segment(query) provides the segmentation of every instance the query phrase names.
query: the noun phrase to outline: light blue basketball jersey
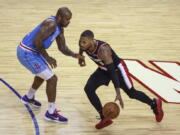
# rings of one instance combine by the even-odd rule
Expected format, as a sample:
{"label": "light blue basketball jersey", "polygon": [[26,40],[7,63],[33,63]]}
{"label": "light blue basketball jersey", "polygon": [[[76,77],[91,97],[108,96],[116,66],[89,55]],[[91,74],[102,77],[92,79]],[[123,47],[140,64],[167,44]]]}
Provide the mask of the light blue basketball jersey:
{"label": "light blue basketball jersey", "polygon": [[[41,28],[41,24],[38,25],[38,26],[34,28],[31,32],[26,35],[21,42],[26,46],[32,49],[37,50],[34,44],[34,39],[37,33],[40,29]],[[50,47],[52,43],[61,32],[60,28],[57,26],[56,27],[56,31],[53,33],[43,41],[44,48],[47,49]],[[52,20],[56,20],[55,16],[51,16],[48,18],[46,19]]]}

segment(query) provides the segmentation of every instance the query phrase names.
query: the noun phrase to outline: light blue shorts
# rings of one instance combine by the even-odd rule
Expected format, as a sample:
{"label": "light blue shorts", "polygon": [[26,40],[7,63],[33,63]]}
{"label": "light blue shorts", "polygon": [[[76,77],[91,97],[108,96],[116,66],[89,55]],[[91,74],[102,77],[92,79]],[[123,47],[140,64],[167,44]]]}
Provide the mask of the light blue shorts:
{"label": "light blue shorts", "polygon": [[47,63],[46,62],[46,61],[42,55],[38,53],[26,50],[19,46],[17,48],[17,57],[21,64],[34,74],[37,74],[42,72],[47,69],[49,69],[49,67]]}

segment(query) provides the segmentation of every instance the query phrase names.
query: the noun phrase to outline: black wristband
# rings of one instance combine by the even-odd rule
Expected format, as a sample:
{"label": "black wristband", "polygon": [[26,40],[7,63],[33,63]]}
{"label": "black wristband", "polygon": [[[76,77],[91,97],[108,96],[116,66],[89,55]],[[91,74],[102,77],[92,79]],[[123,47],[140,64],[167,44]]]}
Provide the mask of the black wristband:
{"label": "black wristband", "polygon": [[109,64],[104,66],[109,70],[107,71],[109,75],[110,76],[115,88],[120,88],[120,82],[118,77],[118,73],[116,71],[113,63]]}

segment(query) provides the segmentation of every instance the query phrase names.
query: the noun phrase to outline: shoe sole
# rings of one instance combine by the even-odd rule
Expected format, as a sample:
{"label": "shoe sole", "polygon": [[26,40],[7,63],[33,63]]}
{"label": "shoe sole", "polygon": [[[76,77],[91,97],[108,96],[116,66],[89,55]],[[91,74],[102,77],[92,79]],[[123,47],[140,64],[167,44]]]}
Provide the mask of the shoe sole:
{"label": "shoe sole", "polygon": [[63,121],[65,122],[57,120],[53,120],[49,118],[48,119],[45,115],[44,118],[44,119],[50,122],[61,123],[61,124],[66,123],[68,123],[68,121]]}
{"label": "shoe sole", "polygon": [[33,104],[26,102],[24,100],[23,101],[21,97],[21,102],[26,105],[29,105],[37,109],[38,109],[42,106],[37,106]]}

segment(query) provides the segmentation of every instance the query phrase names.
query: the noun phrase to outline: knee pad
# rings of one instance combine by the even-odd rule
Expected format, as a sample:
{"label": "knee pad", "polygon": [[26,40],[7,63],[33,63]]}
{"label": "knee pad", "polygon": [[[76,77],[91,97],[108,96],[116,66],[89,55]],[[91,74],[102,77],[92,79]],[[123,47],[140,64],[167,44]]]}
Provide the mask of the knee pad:
{"label": "knee pad", "polygon": [[54,73],[54,76],[50,79],[54,79],[52,80],[57,82],[58,80],[58,78],[57,77]]}
{"label": "knee pad", "polygon": [[35,75],[45,80],[48,80],[54,76],[54,73],[52,71],[52,69],[51,71],[48,67],[47,69],[43,71],[40,73],[39,73]]}
{"label": "knee pad", "polygon": [[58,83],[57,82],[58,79],[56,75],[54,75],[46,81],[50,82],[48,81],[50,81],[54,83]]}

